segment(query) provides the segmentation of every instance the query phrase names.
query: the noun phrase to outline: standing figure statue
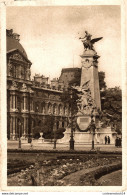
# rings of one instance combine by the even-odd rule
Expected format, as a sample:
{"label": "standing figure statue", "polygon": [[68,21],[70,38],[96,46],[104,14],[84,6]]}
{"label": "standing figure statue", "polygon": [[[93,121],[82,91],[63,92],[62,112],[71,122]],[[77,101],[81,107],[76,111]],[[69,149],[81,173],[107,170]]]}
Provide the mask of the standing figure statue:
{"label": "standing figure statue", "polygon": [[83,39],[82,40],[84,47],[85,51],[89,49],[90,50],[96,51],[95,50],[93,44],[98,41],[102,39],[104,37],[96,38],[91,40],[92,35],[90,34],[86,31],[85,32],[85,36],[82,38],[81,37],[78,39]]}

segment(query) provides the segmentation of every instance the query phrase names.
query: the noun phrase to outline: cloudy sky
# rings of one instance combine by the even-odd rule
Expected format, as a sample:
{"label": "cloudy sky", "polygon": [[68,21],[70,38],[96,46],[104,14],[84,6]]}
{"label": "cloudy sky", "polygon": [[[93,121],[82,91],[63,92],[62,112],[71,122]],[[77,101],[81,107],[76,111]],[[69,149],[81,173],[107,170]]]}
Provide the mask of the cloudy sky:
{"label": "cloudy sky", "polygon": [[106,6],[99,5],[97,6],[50,6],[12,7],[7,7],[7,29],[13,29],[15,33],[20,34],[20,42],[23,46],[27,54],[29,59],[32,63],[32,76],[36,73],[42,74],[46,76],[50,76],[51,79],[55,77],[59,77],[61,72],[61,68],[72,67],[81,67],[81,59],[79,55],[81,55],[83,51],[83,45],[79,38],[80,36],[84,36],[84,31],[87,30],[91,35],[92,33],[92,38],[103,37],[103,39],[96,43],[95,46],[97,53],[101,56],[99,60],[99,71],[104,71],[106,74],[106,82],[108,87],[121,86],[121,21],[121,17],[120,6],[116,5],[112,6]]}

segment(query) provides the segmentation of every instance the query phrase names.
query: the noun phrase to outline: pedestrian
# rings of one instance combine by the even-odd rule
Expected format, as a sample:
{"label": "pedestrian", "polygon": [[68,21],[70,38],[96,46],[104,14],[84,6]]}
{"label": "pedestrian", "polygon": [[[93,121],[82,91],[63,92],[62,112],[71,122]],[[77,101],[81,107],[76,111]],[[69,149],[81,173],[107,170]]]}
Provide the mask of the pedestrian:
{"label": "pedestrian", "polygon": [[118,147],[121,147],[121,138],[118,137]]}
{"label": "pedestrian", "polygon": [[105,144],[107,144],[107,136],[105,136]]}
{"label": "pedestrian", "polygon": [[108,135],[108,144],[110,144],[110,137]]}
{"label": "pedestrian", "polygon": [[118,147],[118,137],[116,137],[115,144],[116,147]]}

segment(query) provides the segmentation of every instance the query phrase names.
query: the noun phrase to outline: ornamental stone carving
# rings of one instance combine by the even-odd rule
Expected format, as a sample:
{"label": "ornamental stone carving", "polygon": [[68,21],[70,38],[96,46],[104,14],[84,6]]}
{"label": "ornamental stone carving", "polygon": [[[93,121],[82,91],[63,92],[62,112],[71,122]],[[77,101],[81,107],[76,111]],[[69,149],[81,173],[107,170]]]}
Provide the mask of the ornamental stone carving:
{"label": "ornamental stone carving", "polygon": [[35,92],[30,88],[29,89],[29,93],[31,93],[31,94]]}
{"label": "ornamental stone carving", "polygon": [[26,92],[28,92],[28,89],[26,84],[24,82],[21,89],[21,91]]}
{"label": "ornamental stone carving", "polygon": [[10,90],[17,90],[18,88],[17,82],[13,80],[12,83],[11,88],[10,86]]}
{"label": "ornamental stone carving", "polygon": [[12,54],[10,57],[10,59],[12,59],[25,62],[27,61],[18,53],[14,53],[16,54]]}
{"label": "ornamental stone carving", "polygon": [[79,94],[78,95],[79,99],[77,100],[78,112],[82,113],[83,115],[88,114],[89,114],[93,111],[92,110],[96,108],[95,103],[91,95],[91,91],[89,85],[89,81],[85,83],[84,84],[81,88],[81,86],[79,87],[75,87],[75,89],[81,93]]}
{"label": "ornamental stone carving", "polygon": [[29,68],[26,70],[26,79],[29,80],[31,75],[31,72]]}
{"label": "ornamental stone carving", "polygon": [[9,60],[8,67],[8,76],[11,76],[13,71],[13,66],[10,62]]}

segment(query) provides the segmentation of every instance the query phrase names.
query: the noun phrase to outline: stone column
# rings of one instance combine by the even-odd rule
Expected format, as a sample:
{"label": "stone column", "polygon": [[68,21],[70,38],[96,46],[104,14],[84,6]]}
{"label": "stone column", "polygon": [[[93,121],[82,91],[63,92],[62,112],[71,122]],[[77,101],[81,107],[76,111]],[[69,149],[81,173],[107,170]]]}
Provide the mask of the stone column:
{"label": "stone column", "polygon": [[34,121],[32,119],[31,124],[31,128],[30,132],[33,138],[33,133]]}
{"label": "stone column", "polygon": [[12,95],[10,95],[10,111],[12,108]]}
{"label": "stone column", "polygon": [[23,117],[22,130],[22,138],[24,135],[24,117]]}
{"label": "stone column", "polygon": [[13,131],[12,138],[14,141],[15,137],[15,116],[13,116]]}
{"label": "stone column", "polygon": [[18,129],[17,117],[15,119],[15,137],[17,141],[18,133],[17,131]]}
{"label": "stone column", "polygon": [[30,108],[29,108],[31,112],[32,108],[32,100],[30,98]]}
{"label": "stone column", "polygon": [[26,97],[24,95],[24,110],[26,110]]}
{"label": "stone column", "polygon": [[14,138],[13,137],[12,134],[13,136],[13,119],[11,115],[10,122],[10,139]]}
{"label": "stone column", "polygon": [[34,110],[33,101],[32,99],[32,112]]}
{"label": "stone column", "polygon": [[17,95],[15,95],[15,109],[17,109]]}
{"label": "stone column", "polygon": [[45,103],[45,114],[48,114],[48,103]]}
{"label": "stone column", "polygon": [[13,95],[13,109],[15,109],[15,95]]}
{"label": "stone column", "polygon": [[26,118],[26,137],[28,137],[28,118]]}
{"label": "stone column", "polygon": [[12,93],[12,110],[14,106],[13,105],[13,98],[14,100],[13,95]]}
{"label": "stone column", "polygon": [[23,136],[25,139],[26,135],[26,117],[22,117],[24,118],[23,127]]}

